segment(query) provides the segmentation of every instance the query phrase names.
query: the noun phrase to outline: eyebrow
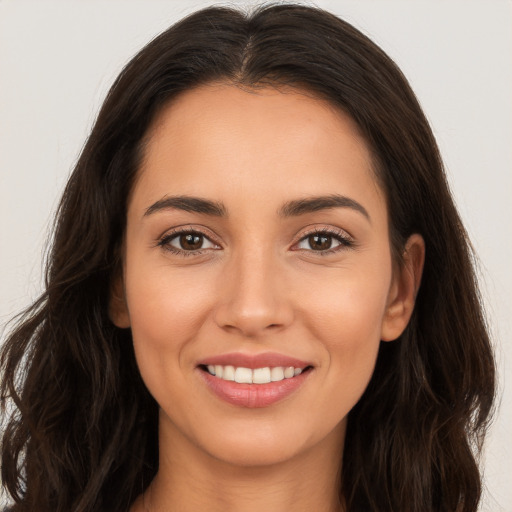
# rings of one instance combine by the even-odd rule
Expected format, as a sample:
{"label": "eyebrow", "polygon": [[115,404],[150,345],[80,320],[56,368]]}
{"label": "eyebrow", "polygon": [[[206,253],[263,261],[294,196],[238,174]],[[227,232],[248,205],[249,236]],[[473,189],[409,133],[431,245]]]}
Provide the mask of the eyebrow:
{"label": "eyebrow", "polygon": [[[348,197],[342,195],[334,194],[332,195],[308,197],[286,202],[277,212],[280,217],[288,218],[333,208],[349,208],[362,214],[367,220],[371,222],[370,216],[367,210],[358,202]],[[145,210],[144,216],[148,216],[162,210],[173,209],[219,217],[228,217],[227,208],[221,203],[198,197],[181,195],[179,196],[167,196],[157,201]]]}
{"label": "eyebrow", "polygon": [[155,202],[155,203],[145,210],[144,217],[163,210],[170,209],[174,209],[220,217],[224,217],[227,216],[227,211],[223,204],[206,199],[188,196],[167,196]]}
{"label": "eyebrow", "polygon": [[358,202],[348,197],[342,195],[334,194],[333,195],[313,197],[295,200],[292,200],[286,203],[278,210],[278,214],[283,217],[297,216],[318,211],[335,208],[350,208],[360,213],[369,221],[371,221],[368,211]]}

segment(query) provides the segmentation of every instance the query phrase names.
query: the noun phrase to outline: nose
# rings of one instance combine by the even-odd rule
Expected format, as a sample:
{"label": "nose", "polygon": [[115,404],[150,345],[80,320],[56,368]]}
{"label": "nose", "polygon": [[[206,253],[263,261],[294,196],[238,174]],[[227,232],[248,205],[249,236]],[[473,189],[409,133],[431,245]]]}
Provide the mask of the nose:
{"label": "nose", "polygon": [[216,324],[225,331],[236,333],[246,338],[259,338],[270,332],[278,331],[287,327],[293,321],[293,309],[290,298],[290,290],[286,283],[283,271],[277,260],[269,250],[251,251],[240,254],[227,264],[222,274],[214,317]]}

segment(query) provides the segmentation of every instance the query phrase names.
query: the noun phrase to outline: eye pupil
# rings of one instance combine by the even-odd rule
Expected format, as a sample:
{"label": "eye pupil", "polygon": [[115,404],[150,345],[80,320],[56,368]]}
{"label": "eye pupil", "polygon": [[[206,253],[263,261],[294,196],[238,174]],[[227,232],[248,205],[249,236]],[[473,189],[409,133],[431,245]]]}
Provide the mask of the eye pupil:
{"label": "eye pupil", "polygon": [[184,234],[180,236],[180,244],[182,248],[192,250],[196,250],[202,247],[202,239],[203,239],[202,235],[193,234],[189,232],[188,234]]}
{"label": "eye pupil", "polygon": [[309,243],[311,248],[315,250],[325,250],[331,248],[332,237],[323,235],[316,234],[309,237]]}

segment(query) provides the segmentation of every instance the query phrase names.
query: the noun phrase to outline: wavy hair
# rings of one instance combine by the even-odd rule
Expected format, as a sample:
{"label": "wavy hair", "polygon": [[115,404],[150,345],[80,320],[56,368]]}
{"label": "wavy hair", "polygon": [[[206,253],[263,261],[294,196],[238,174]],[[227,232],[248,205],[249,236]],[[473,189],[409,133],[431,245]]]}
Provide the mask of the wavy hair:
{"label": "wavy hair", "polygon": [[390,222],[390,241],[397,263],[405,242],[412,233],[421,233],[427,246],[423,277],[412,319],[402,336],[395,342],[381,344],[375,372],[362,398],[349,415],[340,488],[349,512],[476,512],[481,490],[478,456],[491,412],[495,387],[494,361],[476,282],[472,250],[451,196],[434,136],[413,92],[398,67],[378,46],[349,24],[322,9],[292,4],[267,4],[249,12],[214,6],[191,14],[151,41],[127,64],[111,88],[66,187],[58,209],[47,265],[44,294],[19,318],[1,352],[1,395],[6,425],[2,440],[2,482],[14,501],[13,512],[81,512],[126,510],[149,484],[158,469],[157,422],[158,406],[143,384],[136,365],[130,331],[116,328],[107,316],[111,282],[120,269],[120,247],[126,221],[126,204],[143,155],[145,135],[157,112],[180,93],[214,80],[251,88],[286,85],[313,93],[354,118],[374,156],[376,178],[386,195]]}

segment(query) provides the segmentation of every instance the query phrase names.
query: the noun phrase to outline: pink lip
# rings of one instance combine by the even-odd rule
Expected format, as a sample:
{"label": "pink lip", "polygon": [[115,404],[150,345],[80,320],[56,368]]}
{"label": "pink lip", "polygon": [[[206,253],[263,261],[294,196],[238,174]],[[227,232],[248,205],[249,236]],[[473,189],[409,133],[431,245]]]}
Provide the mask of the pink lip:
{"label": "pink lip", "polygon": [[232,381],[226,381],[212,375],[206,371],[198,369],[200,375],[209,388],[222,400],[236,406],[251,408],[260,408],[269,406],[287,397],[299,388],[309,376],[312,371],[308,371],[294,377],[275,382],[271,382],[266,384],[243,384]]}
{"label": "pink lip", "polygon": [[267,367],[287,367],[292,366],[296,368],[304,368],[312,364],[292,357],[275,353],[268,352],[253,355],[238,353],[231,353],[214,356],[202,360],[197,364],[206,366],[211,365],[220,365],[224,366],[231,365],[237,367],[243,367],[253,369]]}
{"label": "pink lip", "polygon": [[304,372],[294,377],[264,384],[245,384],[224,380],[214,376],[200,367],[202,366],[215,365],[242,367],[253,369],[267,367],[291,367],[305,369],[310,363],[285,355],[274,353],[264,353],[251,355],[239,353],[230,353],[209,357],[199,362],[198,369],[200,376],[210,389],[222,400],[236,406],[252,408],[260,408],[269,406],[285,398],[300,388],[312,371]]}

